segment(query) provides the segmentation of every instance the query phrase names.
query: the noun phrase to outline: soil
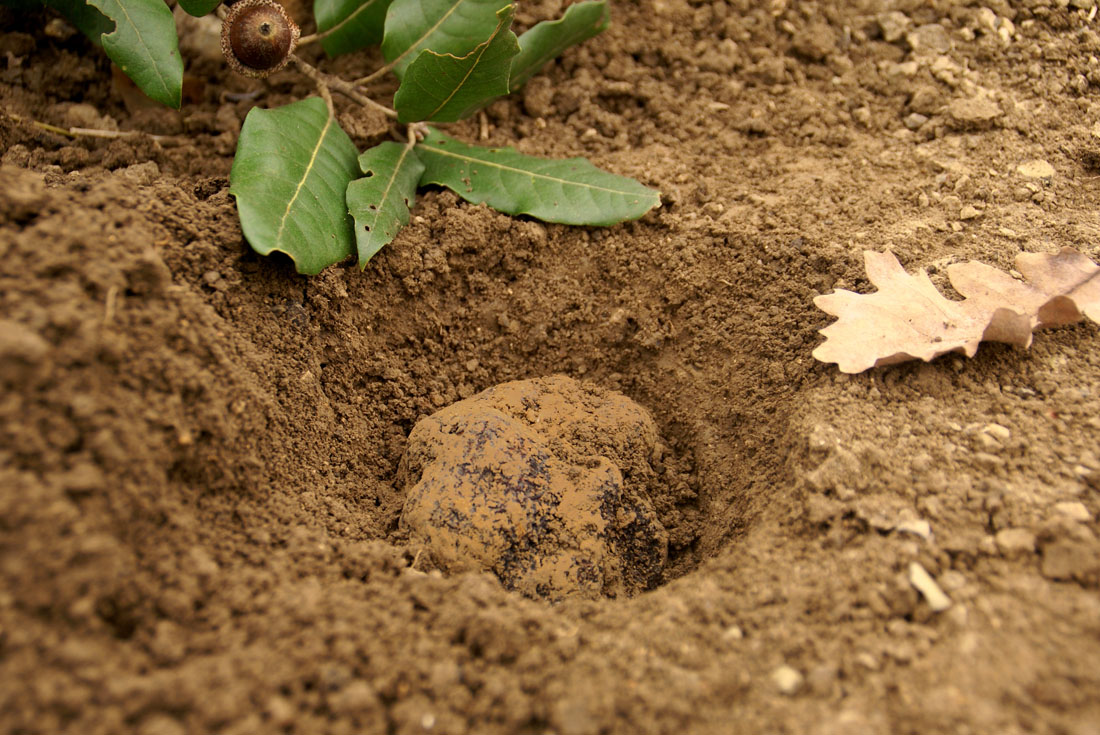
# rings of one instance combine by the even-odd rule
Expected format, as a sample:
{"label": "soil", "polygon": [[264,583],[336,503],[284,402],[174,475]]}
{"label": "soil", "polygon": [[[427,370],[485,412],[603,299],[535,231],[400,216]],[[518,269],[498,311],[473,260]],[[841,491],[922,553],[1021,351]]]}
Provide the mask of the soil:
{"label": "soil", "polygon": [[[144,104],[100,52],[47,13],[0,12],[0,531],[0,728],[9,733],[557,733],[1100,733],[1100,332],[1091,321],[1041,333],[1029,351],[987,345],[971,360],[955,356],[846,375],[810,356],[828,319],[811,300],[838,287],[866,291],[861,252],[888,249],[941,284],[946,264],[973,258],[1009,270],[1017,253],[1075,247],[1099,259],[1100,37],[1093,0],[850,0],[618,1],[610,31],[565,54],[519,93],[449,131],[459,138],[555,157],[580,155],[662,191],[662,206],[638,221],[605,229],[545,225],[465,204],[446,191],[423,192],[410,225],[362,271],[348,264],[307,279],[280,257],[260,258],[243,242],[227,180],[240,123],[251,105],[280,106],[312,93],[307,81],[287,70],[261,82],[233,76],[192,37],[182,113]],[[501,382],[562,374],[622,393],[649,411],[665,444],[651,500],[668,536],[668,559],[656,588],[633,596],[548,602],[509,591],[489,572],[444,572],[421,559],[398,521],[406,496],[398,472],[415,422]],[[388,137],[385,121],[339,103],[341,119],[361,149]],[[380,62],[375,52],[326,61],[303,51],[331,72],[360,77]],[[27,122],[146,133],[118,139],[61,136]],[[523,3],[522,25],[558,15],[561,1]]]}

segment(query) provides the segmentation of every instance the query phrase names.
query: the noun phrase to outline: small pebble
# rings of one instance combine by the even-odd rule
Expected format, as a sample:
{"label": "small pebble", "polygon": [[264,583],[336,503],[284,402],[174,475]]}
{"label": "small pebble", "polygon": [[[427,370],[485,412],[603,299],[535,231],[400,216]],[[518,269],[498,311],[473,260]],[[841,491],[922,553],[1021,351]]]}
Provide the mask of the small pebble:
{"label": "small pebble", "polygon": [[927,122],[929,118],[922,114],[914,112],[910,114],[903,119],[903,123],[905,127],[911,130],[917,130],[923,126]]}
{"label": "small pebble", "polygon": [[780,693],[788,696],[792,696],[798,693],[804,682],[804,677],[799,671],[787,665],[782,665],[773,671],[771,677]]}
{"label": "small pebble", "polygon": [[1027,529],[1021,528],[1012,528],[999,531],[994,537],[998,550],[1005,556],[1013,556],[1034,553],[1036,540],[1035,535]]}
{"label": "small pebble", "polygon": [[1001,443],[991,436],[984,433],[979,433],[974,439],[978,447],[982,450],[988,452],[996,452],[1002,449]]}
{"label": "small pebble", "polygon": [[904,13],[897,11],[888,12],[880,14],[877,18],[883,37],[884,42],[892,43],[901,39],[912,25],[912,21]]}
{"label": "small pebble", "polygon": [[1042,556],[1041,573],[1047,578],[1057,580],[1067,580],[1084,577],[1090,570],[1100,567],[1100,562],[1096,558],[1094,550],[1081,543],[1065,539],[1044,546]]}
{"label": "small pebble", "polygon": [[991,33],[995,31],[997,26],[997,16],[995,12],[986,7],[980,7],[975,15],[978,28],[987,33]]}
{"label": "small pebble", "polygon": [[923,539],[928,540],[931,536],[931,527],[927,520],[919,519],[907,519],[897,523],[895,530],[902,533],[909,533],[918,536]]}
{"label": "small pebble", "polygon": [[1071,520],[1084,523],[1090,522],[1093,519],[1091,514],[1084,504],[1078,501],[1066,501],[1055,504],[1054,508],[1055,512]]}
{"label": "small pebble", "polygon": [[923,566],[917,562],[911,562],[909,568],[909,583],[922,594],[933,612],[942,612],[951,606],[951,601]]}
{"label": "small pebble", "polygon": [[1016,170],[1022,177],[1034,179],[1048,179],[1053,177],[1056,172],[1052,165],[1047,161],[1039,159],[1024,162],[1018,165]]}
{"label": "small pebble", "polygon": [[872,653],[868,651],[859,652],[855,657],[855,661],[862,666],[870,671],[877,671],[881,667],[881,663],[877,657]]}
{"label": "small pebble", "polygon": [[152,184],[160,178],[160,170],[158,165],[153,161],[148,161],[131,165],[116,171],[116,175],[120,176],[128,180],[129,182],[139,186],[148,186]]}
{"label": "small pebble", "polygon": [[998,103],[982,98],[962,98],[951,101],[947,109],[947,115],[955,127],[971,129],[980,129],[988,127],[1004,114]]}
{"label": "small pebble", "polygon": [[941,24],[928,24],[917,28],[906,35],[906,40],[913,52],[922,55],[928,55],[945,54],[952,49],[953,43],[947,31]]}

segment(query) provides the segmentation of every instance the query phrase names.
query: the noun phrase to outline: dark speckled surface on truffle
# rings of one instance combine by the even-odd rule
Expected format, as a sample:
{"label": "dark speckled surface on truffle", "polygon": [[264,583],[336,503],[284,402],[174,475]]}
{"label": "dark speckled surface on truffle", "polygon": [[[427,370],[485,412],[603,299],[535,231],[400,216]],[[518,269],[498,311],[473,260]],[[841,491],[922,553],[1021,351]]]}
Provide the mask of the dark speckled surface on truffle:
{"label": "dark speckled surface on truffle", "polygon": [[570,596],[591,597],[632,595],[659,583],[667,552],[667,534],[654,513],[644,483],[658,439],[655,426],[647,411],[624,396],[560,376],[501,384],[444,409],[415,425],[404,460],[406,499],[401,521],[415,543],[423,544],[435,565],[448,572],[476,569],[494,572],[506,587],[529,596],[555,600]]}

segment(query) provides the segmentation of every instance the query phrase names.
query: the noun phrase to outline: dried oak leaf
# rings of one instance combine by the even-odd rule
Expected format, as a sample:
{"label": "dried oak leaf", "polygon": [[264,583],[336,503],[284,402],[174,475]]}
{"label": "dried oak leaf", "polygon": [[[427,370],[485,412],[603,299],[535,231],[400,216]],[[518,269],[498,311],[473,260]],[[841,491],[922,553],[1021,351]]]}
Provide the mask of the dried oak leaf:
{"label": "dried oak leaf", "polygon": [[[1038,328],[1052,327],[1076,322],[1085,317],[1100,324],[1100,267],[1086,256],[1071,248],[1063,248],[1058,254],[1023,253],[1016,257],[1016,267],[1031,283],[1055,296],[1040,309]],[[1073,317],[1068,317],[1067,307],[1072,309]]]}
{"label": "dried oak leaf", "polygon": [[1015,265],[1030,283],[1016,280],[1008,274],[975,261],[949,266],[947,275],[953,287],[966,298],[959,302],[946,299],[934,286],[923,269],[909,276],[892,253],[864,252],[867,277],[879,290],[867,296],[843,290],[814,298],[815,305],[839,320],[819,331],[827,338],[812,354],[819,361],[836,363],[843,373],[858,373],[873,367],[917,359],[929,361],[945,353],[958,351],[972,357],[982,341],[995,341],[1029,347],[1033,330],[1073,323],[1086,316],[1100,323],[1100,267],[1074,249],[1066,248],[1056,254],[1020,254]]}

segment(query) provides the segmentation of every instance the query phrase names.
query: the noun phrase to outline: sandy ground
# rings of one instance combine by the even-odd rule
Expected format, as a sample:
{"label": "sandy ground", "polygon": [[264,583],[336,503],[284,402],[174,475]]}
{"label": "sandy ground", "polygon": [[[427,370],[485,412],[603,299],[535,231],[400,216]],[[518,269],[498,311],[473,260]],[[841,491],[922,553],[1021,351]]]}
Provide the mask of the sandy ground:
{"label": "sandy ground", "polygon": [[[614,3],[612,29],[557,61],[521,93],[488,108],[485,142],[548,156],[578,156],[662,190],[663,205],[639,221],[602,230],[518,221],[435,190],[420,196],[412,224],[362,272],[351,266],[300,277],[285,259],[257,257],[243,241],[227,181],[237,134],[249,106],[286,104],[311,92],[293,72],[254,83],[188,47],[188,95],[181,113],[143,106],[88,42],[48,25],[51,15],[0,13],[0,444],[0,730],[13,733],[397,733],[574,735],[664,733],[1100,733],[1100,333],[1092,322],[1040,333],[1030,351],[986,345],[973,360],[952,356],[849,376],[810,357],[829,318],[811,300],[838,287],[867,292],[861,252],[889,249],[943,286],[945,265],[972,258],[1010,270],[1016,254],[1074,247],[1099,260],[1100,26],[1093,0],[792,2],[625,0]],[[653,467],[652,504],[668,534],[668,559],[655,589],[629,597],[543,601],[507,591],[491,573],[441,574],[398,525],[406,489],[397,476],[416,421],[500,382],[558,374],[622,393],[650,411],[665,450]],[[55,125],[142,131],[169,138],[68,139],[11,119],[10,114]],[[388,137],[386,121],[339,108],[360,150]],[[366,53],[319,64],[351,77],[371,69],[379,58]],[[951,600],[937,611],[911,582],[919,566]],[[521,24],[557,16],[560,1],[524,3]],[[484,130],[477,120],[452,126],[452,134],[476,143]]]}

